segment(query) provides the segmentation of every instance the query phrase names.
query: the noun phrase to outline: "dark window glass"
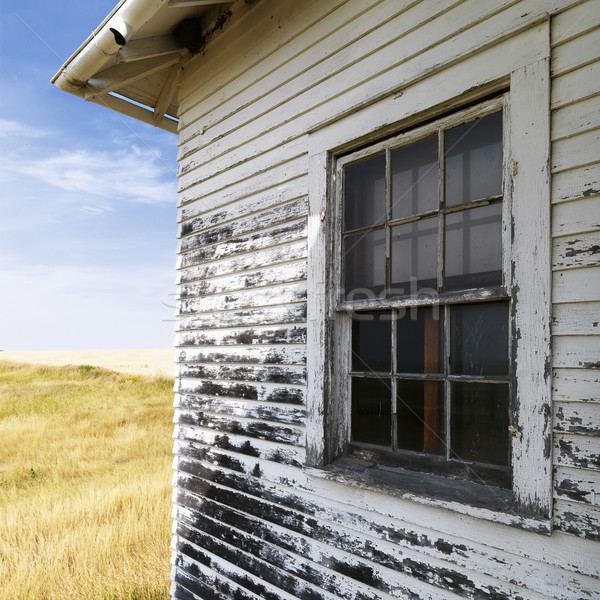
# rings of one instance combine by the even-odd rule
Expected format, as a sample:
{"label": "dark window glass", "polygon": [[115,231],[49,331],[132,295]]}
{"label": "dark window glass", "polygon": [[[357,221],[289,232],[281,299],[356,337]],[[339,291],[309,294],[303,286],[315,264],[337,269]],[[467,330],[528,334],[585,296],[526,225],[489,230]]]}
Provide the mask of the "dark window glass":
{"label": "dark window glass", "polygon": [[438,140],[436,135],[391,151],[392,210],[392,219],[398,219],[438,209],[439,203],[439,191]]}
{"label": "dark window glass", "polygon": [[[509,433],[509,299],[483,301],[503,283],[502,224],[502,111],[497,112],[397,148],[384,151],[343,167],[342,268],[345,300],[382,300],[368,304],[369,311],[352,314],[351,441],[379,446],[382,461],[387,464],[391,450],[406,451],[397,464],[419,465],[433,473],[461,476],[473,466],[445,462],[448,457],[478,464],[477,473],[493,485],[509,485],[510,438]],[[427,305],[439,292],[451,292],[439,298],[443,306]],[[405,296],[406,303],[421,306],[390,308]],[[443,156],[438,152],[443,140]]]}
{"label": "dark window glass", "polygon": [[453,128],[445,132],[445,206],[454,206],[502,194],[502,113],[498,112],[476,120]]}
{"label": "dark window glass", "polygon": [[509,462],[509,447],[507,429],[509,424],[508,405],[509,389],[508,384],[495,384],[452,382],[451,387],[451,447],[453,457],[463,460],[507,466]]}
{"label": "dark window glass", "polygon": [[[344,240],[344,253],[343,257],[344,269],[344,286],[347,299],[356,300],[377,296],[382,292],[385,286],[385,229],[380,229],[373,231],[369,231],[348,236]],[[370,290],[372,294],[360,292],[360,289]]]}
{"label": "dark window glass", "polygon": [[425,381],[397,380],[397,444],[400,449],[437,454],[443,453],[444,449],[442,434],[443,415],[442,382]]}
{"label": "dark window glass", "polygon": [[445,257],[444,290],[454,290],[502,284],[502,204],[498,202],[490,205],[468,209],[446,215],[445,220]]}
{"label": "dark window glass", "polygon": [[432,217],[396,226],[391,228],[391,287],[390,294],[395,295],[404,295],[422,293],[430,293],[437,290],[438,244],[438,217]]}
{"label": "dark window glass", "polygon": [[385,172],[386,164],[386,155],[382,154],[345,167],[344,200],[344,222],[346,231],[383,224],[386,219],[386,177]]}
{"label": "dark window glass", "polygon": [[352,378],[352,441],[374,444],[389,447],[391,443],[391,381],[387,379],[374,379]]}
{"label": "dark window glass", "polygon": [[490,376],[507,376],[509,371],[508,350],[508,303],[504,302],[457,305],[451,307],[450,330],[451,347],[450,354],[450,373],[455,374]]}
{"label": "dark window glass", "polygon": [[397,354],[397,373],[443,373],[443,310],[436,306],[432,307],[410,308],[405,310],[403,315],[401,310],[397,322],[398,333]]}
{"label": "dark window glass", "polygon": [[391,372],[391,311],[372,311],[372,312],[353,313],[352,334],[352,367],[354,371],[360,371]]}

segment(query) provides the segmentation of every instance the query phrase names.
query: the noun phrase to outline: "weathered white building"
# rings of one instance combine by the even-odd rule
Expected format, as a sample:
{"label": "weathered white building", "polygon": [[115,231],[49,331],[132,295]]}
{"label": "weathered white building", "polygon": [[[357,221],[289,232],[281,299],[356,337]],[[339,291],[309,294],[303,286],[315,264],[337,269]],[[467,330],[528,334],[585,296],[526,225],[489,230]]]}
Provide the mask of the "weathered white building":
{"label": "weathered white building", "polygon": [[600,599],[600,2],[596,0],[237,0],[123,0],[53,79],[59,87],[179,135],[179,244],[172,596],[177,599],[364,600],[396,598]]}

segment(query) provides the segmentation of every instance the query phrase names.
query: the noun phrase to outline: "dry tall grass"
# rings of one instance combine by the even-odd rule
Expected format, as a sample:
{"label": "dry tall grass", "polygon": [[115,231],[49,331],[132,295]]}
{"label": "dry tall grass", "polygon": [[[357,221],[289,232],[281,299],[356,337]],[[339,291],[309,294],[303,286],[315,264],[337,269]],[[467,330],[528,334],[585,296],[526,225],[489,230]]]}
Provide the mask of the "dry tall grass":
{"label": "dry tall grass", "polygon": [[172,455],[172,380],[164,378],[134,377],[91,367],[42,367],[0,363],[0,600],[96,600],[162,600],[168,598],[170,546],[170,486]]}

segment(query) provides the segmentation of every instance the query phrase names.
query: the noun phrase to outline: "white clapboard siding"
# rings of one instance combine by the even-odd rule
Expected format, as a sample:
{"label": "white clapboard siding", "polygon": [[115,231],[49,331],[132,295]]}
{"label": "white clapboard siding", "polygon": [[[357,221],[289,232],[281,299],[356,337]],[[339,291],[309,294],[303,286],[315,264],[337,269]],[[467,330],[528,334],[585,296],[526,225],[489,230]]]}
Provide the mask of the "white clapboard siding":
{"label": "white clapboard siding", "polygon": [[[385,589],[389,585],[401,586],[404,579],[402,572],[410,565],[411,571],[423,574],[427,572],[446,590],[432,597],[453,597],[453,592],[477,597],[484,593],[485,585],[493,585],[496,592],[506,594],[508,598],[519,593],[519,586],[487,581],[485,577],[477,580],[471,579],[473,574],[467,571],[463,577],[443,563],[448,554],[432,530],[422,529],[417,533],[403,523],[400,530],[389,518],[382,528],[390,535],[404,542],[400,547],[392,541],[384,539],[364,539],[359,530],[368,528],[369,519],[365,512],[355,511],[350,519],[345,508],[332,498],[326,503],[305,495],[297,488],[288,488],[268,482],[282,476],[281,467],[277,470],[267,463],[257,463],[257,458],[240,456],[238,464],[230,468],[188,463],[179,465],[183,494],[187,501],[194,501],[187,492],[193,492],[196,479],[190,478],[190,469],[211,488],[210,499],[220,503],[214,507],[206,506],[209,511],[219,510],[221,520],[228,511],[228,523],[250,534],[257,526],[255,518],[260,516],[262,506],[279,497],[279,507],[271,506],[270,523],[286,525],[286,505],[295,493],[312,517],[310,527],[300,519],[295,524],[281,529],[272,526],[260,529],[260,540],[273,540],[301,556],[316,557],[314,576],[321,578],[317,564],[344,564],[365,565],[374,582],[381,579],[384,573],[387,580],[378,584]],[[459,562],[471,567],[475,564],[484,570],[495,571],[494,564],[510,562],[509,555],[493,554],[468,542],[461,545]],[[522,584],[533,577],[555,598],[568,598],[556,581],[544,583],[544,578],[535,573],[535,565],[526,559],[522,559],[512,572],[511,581],[520,579]],[[227,501],[233,487],[240,487],[245,495],[245,511],[237,513],[238,507]],[[588,578],[567,576],[560,584],[569,586],[570,592],[586,588],[580,584]],[[386,557],[385,564],[394,571],[379,567],[372,560],[375,556]],[[426,549],[426,560],[415,550],[410,538],[419,539],[420,551]],[[239,476],[244,470],[249,475],[260,472],[260,479]],[[226,464],[214,455],[210,458],[212,465]],[[545,597],[527,590],[527,596],[533,598]],[[309,544],[304,536],[312,532],[314,537]],[[332,521],[339,523],[342,529],[332,527]],[[447,543],[451,547],[456,540],[451,537]],[[280,569],[286,569],[285,565],[275,564]],[[349,529],[341,523],[352,523]],[[412,585],[412,591],[420,589]]]}
{"label": "white clapboard siding", "polygon": [[229,199],[230,205],[222,201],[228,197],[220,198],[218,203],[206,201],[192,203],[181,208],[179,212],[179,223],[178,236],[183,236],[188,234],[190,230],[197,230],[207,228],[232,221],[242,216],[249,215],[298,198],[306,188],[306,182],[301,179],[292,185],[279,186],[266,190],[262,190],[258,193]]}
{"label": "white clapboard siding", "polygon": [[554,110],[572,103],[575,103],[598,94],[598,88],[597,83],[600,72],[600,63],[596,61],[583,67],[576,69],[556,78],[552,85],[551,92],[551,108]]}
{"label": "white clapboard siding", "polygon": [[[371,12],[365,12],[357,18],[356,5],[347,4],[334,13],[336,23],[315,19],[312,27],[293,39],[276,52],[279,64],[277,70],[270,69],[267,76],[262,76],[267,68],[263,61],[245,74],[251,84],[243,92],[252,98],[252,103],[246,103],[241,112],[234,96],[232,100],[225,96],[215,109],[211,107],[208,121],[202,121],[203,138],[183,147],[180,154],[185,155],[200,149],[219,134],[219,130],[207,132],[218,125],[231,128],[234,124],[226,125],[225,120],[235,114],[238,128],[264,112],[266,107],[287,101],[312,88],[327,75],[345,69],[352,61],[347,58],[352,53],[356,56],[364,48],[368,48],[371,53],[376,46],[388,44],[390,37],[384,33],[376,39],[381,27],[373,27],[373,22],[380,22],[396,29],[393,37],[400,37],[407,31],[414,30],[416,24],[431,18],[437,13],[448,13],[447,7],[415,6],[414,2],[364,4]],[[210,104],[206,102],[194,107],[190,113],[197,115]],[[286,60],[291,52],[295,52],[291,60]],[[365,36],[374,38],[371,43]],[[392,60],[391,55],[383,60]],[[331,26],[338,26],[333,32]],[[325,2],[322,8],[328,8]]]}
{"label": "white clapboard siding", "polygon": [[[365,69],[370,73],[369,88],[373,88],[376,80],[381,87],[380,94],[390,88],[390,81],[408,81],[419,77],[439,61],[451,63],[454,56],[465,54],[465,47],[480,48],[492,39],[498,39],[497,31],[518,30],[523,20],[522,6],[515,6],[491,15],[488,7],[484,4],[460,3],[451,10],[432,11],[436,3],[427,3],[412,9],[418,13],[413,23],[407,13],[400,16],[397,23],[390,21],[371,33],[358,39],[355,44],[337,53],[314,69],[291,81],[292,89],[281,99],[282,89],[275,90],[280,100],[269,96],[248,104],[234,115],[236,143],[250,142],[275,129],[278,124],[272,117],[279,115],[282,122],[279,129],[284,131],[287,139],[293,139],[305,130],[304,120],[300,118],[311,110],[321,120],[327,120],[340,111],[339,104],[348,105],[348,100],[343,98],[345,93],[360,94],[360,83],[364,81]],[[228,133],[226,120],[216,131],[209,130],[206,135],[212,135],[217,143],[225,144],[224,137]],[[398,38],[397,43],[377,49],[380,40],[393,35]],[[419,52],[411,49],[419,48],[418,39],[436,40]],[[314,85],[326,78],[329,85]],[[355,56],[365,56],[359,63],[355,61]],[[247,123],[240,127],[239,122]],[[401,35],[407,29],[407,35]]]}
{"label": "white clapboard siding", "polygon": [[553,274],[553,283],[552,287],[554,303],[598,301],[599,297],[600,283],[600,267],[585,268],[562,271],[555,271]]}
{"label": "white clapboard siding", "polygon": [[578,469],[560,466],[556,468],[555,475],[555,496],[560,499],[600,506],[600,471],[584,469]]}
{"label": "white clapboard siding", "polygon": [[[199,346],[207,347],[204,352],[205,356],[212,354],[219,357],[227,346],[256,345],[306,344],[306,327],[285,324],[285,325],[247,327],[243,329],[217,329],[184,331],[176,333],[176,346],[194,347]],[[277,356],[277,352],[265,349],[264,356]]]}
{"label": "white clapboard siding", "polygon": [[565,236],[555,238],[553,250],[553,269],[565,269],[596,266],[600,266],[600,227],[596,230],[591,232],[579,233],[575,235]]}
{"label": "white clapboard siding", "polygon": [[199,297],[192,299],[182,298],[178,303],[178,315],[186,315],[244,308],[264,307],[274,304],[284,304],[302,301],[306,299],[306,283],[302,281],[276,286],[268,286],[264,288],[254,288],[241,291]]}
{"label": "white clapboard siding", "polygon": [[232,275],[225,275],[207,280],[191,283],[182,283],[179,287],[179,299],[205,296],[242,290],[250,287],[255,288],[275,285],[280,283],[293,282],[305,280],[307,276],[305,258],[297,261],[287,262],[281,265],[264,268],[256,268]]}
{"label": "white clapboard siding", "polygon": [[[510,555],[488,549],[468,541],[464,537],[446,536],[440,538],[432,521],[422,521],[432,525],[431,529],[415,528],[405,521],[394,522],[393,518],[376,515],[340,504],[334,498],[342,500],[341,496],[329,495],[325,501],[319,501],[319,496],[304,496],[300,490],[306,486],[296,477],[294,481],[284,479],[297,487],[298,502],[302,501],[307,511],[314,517],[323,520],[320,525],[313,523],[309,525],[300,520],[296,523],[300,532],[312,533],[320,539],[325,539],[342,550],[353,548],[363,557],[373,556],[373,552],[390,555],[389,564],[396,562],[407,564],[407,556],[419,560],[413,549],[417,540],[419,550],[429,556],[442,558],[451,554],[458,562],[493,573],[498,569],[498,564],[507,566],[506,577],[513,568],[511,580],[539,580],[550,597],[562,598],[587,587],[581,582],[592,583],[584,577],[564,574],[565,578],[561,582],[545,579],[543,573],[535,570],[540,568],[525,557],[516,562]],[[267,503],[278,497],[289,500],[294,491],[265,484],[264,480],[274,481],[282,476],[281,471],[267,464],[260,463],[260,481],[248,482],[236,475],[229,474],[220,479],[213,466],[208,468],[204,477],[225,487],[241,485],[247,495],[266,499]],[[250,473],[256,470],[256,459],[251,456],[239,456],[238,471]],[[371,523],[377,523],[382,540],[361,540],[360,532],[369,530]],[[286,509],[273,507],[272,521],[285,523]],[[567,558],[564,553],[567,547],[560,549],[561,544],[556,544],[554,560],[565,559],[569,564],[575,556]],[[228,504],[226,497],[231,493],[221,487],[221,493],[211,497],[219,502]],[[219,448],[211,451],[210,464],[225,464],[218,458]],[[548,548],[542,545],[536,549],[526,546],[526,553],[548,553]],[[248,514],[232,517],[238,525],[248,518]],[[298,547],[297,552],[314,551],[314,545],[307,548],[306,544]],[[286,532],[284,543],[289,544],[293,532]],[[334,521],[344,527],[341,532],[330,525]],[[257,508],[250,508],[250,515],[261,516]],[[344,512],[350,509],[353,513],[351,518]],[[257,499],[256,503],[260,505],[264,500]],[[419,568],[412,560],[413,568]],[[456,548],[456,556],[451,548]],[[447,544],[440,543],[443,538]],[[270,527],[269,534],[274,535]],[[263,492],[268,487],[269,493]]]}
{"label": "white clapboard siding", "polygon": [[555,110],[552,115],[552,137],[555,143],[563,138],[572,137],[593,128],[597,127],[600,120],[600,93],[578,103],[568,105],[562,108]]}
{"label": "white clapboard siding", "polygon": [[589,302],[585,303],[558,304],[554,306],[552,320],[552,331],[553,335],[588,335],[595,333],[600,334],[600,302]]}
{"label": "white clapboard siding", "polygon": [[588,335],[584,336],[555,336],[553,347],[553,365],[556,367],[600,368],[600,336],[594,335]]}
{"label": "white clapboard siding", "polygon": [[[233,92],[241,93],[239,84],[232,87],[232,92],[223,89],[227,84],[240,79],[249,67],[263,60],[279,48],[287,46],[292,38],[298,35],[298,27],[292,20],[300,13],[308,14],[307,20],[314,14],[313,21],[319,21],[339,5],[343,4],[343,0],[336,3],[324,3],[317,0],[302,2],[283,0],[274,7],[263,4],[253,10],[250,24],[242,23],[231,28],[230,35],[214,39],[206,49],[205,59],[191,65],[184,80],[185,85],[180,96],[182,111],[186,113],[206,97],[223,90],[223,97],[215,99],[215,104],[219,104]],[[272,26],[274,20],[278,21],[276,30]],[[243,53],[244,60],[238,60]]]}
{"label": "white clapboard siding", "polygon": [[589,436],[573,434],[565,434],[556,432],[554,438],[554,452],[556,464],[587,469],[600,470],[600,438],[596,436]]}
{"label": "white clapboard siding", "polygon": [[296,467],[302,464],[305,454],[303,448],[278,444],[259,438],[252,438],[246,437],[241,434],[228,432],[226,436],[221,432],[189,425],[175,424],[175,438],[174,451],[177,457],[186,456],[202,461],[208,461],[216,465],[225,463],[241,465],[240,456],[254,458],[253,471],[257,459],[275,463],[291,465]]}
{"label": "white clapboard siding", "polygon": [[552,266],[554,273],[552,329],[553,339],[553,415],[555,476],[554,485],[554,527],[560,531],[590,539],[600,540],[600,512],[594,487],[598,481],[600,428],[598,373],[600,368],[600,279],[597,274],[600,261],[600,188],[598,184],[600,169],[600,86],[585,79],[597,77],[600,60],[600,12],[596,3],[588,0],[554,17],[552,29],[552,171],[553,175],[552,218],[553,251]]}
{"label": "white clapboard siding", "polygon": [[554,205],[552,211],[552,231],[553,237],[557,238],[561,236],[574,235],[596,231],[600,230],[600,195],[594,195],[577,198],[575,202],[563,202]]}
{"label": "white clapboard siding", "polygon": [[[442,515],[434,508],[404,503],[400,515],[390,515],[388,510],[395,502],[385,503],[352,487],[341,486],[336,482],[306,479],[297,471],[283,473],[273,465],[263,464],[261,470],[262,483],[255,482],[259,487],[246,489],[246,493],[257,494],[268,504],[278,497],[291,499],[290,490],[278,490],[269,484],[283,481],[293,487],[305,511],[329,524],[336,523],[345,530],[364,534],[376,527],[382,539],[400,544],[403,548],[419,547],[424,552],[431,552],[441,557],[445,554],[460,561],[466,551],[468,558],[472,558],[468,549],[483,543],[479,550],[494,562],[500,546],[510,547],[520,539],[522,534],[516,530],[489,523],[481,523],[478,527],[463,530],[466,522],[461,515]],[[554,540],[544,537],[535,537],[537,544],[523,545],[520,550],[523,556],[536,560],[544,559],[555,565],[562,564],[571,570],[597,576],[600,567],[594,559],[593,546],[559,536]],[[238,471],[250,473],[256,466],[252,453],[238,456]],[[214,459],[210,460],[209,464],[219,464],[218,455],[225,452],[220,446],[206,449]],[[339,532],[327,525],[328,536],[339,536]],[[260,493],[266,486],[273,490],[273,496]],[[243,480],[233,477],[229,485],[243,484]],[[301,519],[297,522],[301,528],[312,527]],[[450,548],[434,542],[446,539]],[[288,511],[282,506],[279,510],[284,516]],[[214,474],[215,467],[208,466]]]}
{"label": "white clapboard siding", "polygon": [[[180,201],[184,203],[191,198],[195,198],[198,193],[194,186],[201,184],[203,193],[209,194],[218,192],[222,193],[229,188],[258,176],[264,175],[268,177],[273,175],[269,172],[284,169],[283,178],[287,179],[301,175],[306,171],[305,150],[306,145],[300,140],[294,140],[294,144],[288,144],[283,149],[279,148],[272,149],[269,153],[231,166],[231,173],[228,168],[216,170],[214,177],[207,179],[193,180],[180,183]],[[279,180],[274,176],[272,181],[279,184]]]}
{"label": "white clapboard siding", "polygon": [[583,132],[576,136],[565,138],[553,144],[552,169],[552,173],[559,173],[562,171],[600,162],[600,130],[596,129],[595,130]]}
{"label": "white clapboard siding", "polygon": [[589,369],[571,369],[564,368],[553,370],[553,397],[555,401],[570,401],[593,402],[600,402],[600,371]]}
{"label": "white clapboard siding", "polygon": [[179,363],[177,373],[179,377],[196,378],[206,378],[224,380],[282,383],[306,384],[306,368],[297,366],[265,365],[217,365],[213,363],[205,364],[185,364]]}
{"label": "white clapboard siding", "polygon": [[192,316],[182,317],[177,322],[177,331],[202,330],[214,328],[253,327],[263,325],[273,326],[293,323],[300,324],[306,322],[307,312],[306,302],[301,301],[283,305],[244,309],[233,311],[221,311]]}
{"label": "white clapboard siding", "polygon": [[242,197],[265,190],[265,182],[260,180],[252,179],[252,175],[268,177],[270,187],[282,187],[305,175],[307,171],[306,164],[303,156],[295,157],[285,157],[278,163],[268,168],[252,172],[246,171],[241,179],[236,178],[227,182],[222,176],[219,181],[202,187],[202,196],[196,188],[182,191],[179,195],[179,202],[180,206],[190,203],[195,202],[205,210],[232,202]]}
{"label": "white clapboard siding", "polygon": [[295,405],[287,405],[281,402],[274,404],[257,401],[235,399],[223,401],[221,397],[212,397],[195,394],[178,394],[176,408],[185,409],[194,414],[198,411],[215,415],[224,415],[249,419],[255,419],[300,426],[305,422],[305,410]]}
{"label": "white clapboard siding", "polygon": [[261,364],[303,365],[305,361],[305,349],[303,344],[291,344],[257,345],[258,338],[251,347],[237,344],[233,346],[219,346],[216,351],[210,344],[208,347],[196,348],[189,347],[177,349],[178,364],[215,363],[234,363]]}
{"label": "white clapboard siding", "polygon": [[307,203],[306,198],[299,198],[275,206],[266,210],[243,217],[234,221],[196,232],[192,231],[189,235],[181,238],[179,244],[179,252],[185,252],[197,248],[217,243],[222,243],[232,238],[258,231],[262,229],[304,217],[307,209]]}
{"label": "white clapboard siding", "polygon": [[573,402],[566,403],[554,402],[554,427],[555,431],[570,433],[576,433],[595,436],[600,436],[600,405],[597,403]]}
{"label": "white clapboard siding", "polygon": [[596,163],[568,171],[566,171],[553,175],[552,180],[552,199],[554,204],[587,198],[600,195],[600,164]]}
{"label": "white clapboard siding", "polygon": [[[351,66],[341,71],[335,64],[330,67],[336,75],[328,76],[328,86],[312,86],[281,105],[272,106],[272,102],[264,107],[262,118],[254,112],[248,116],[247,124],[239,129],[241,114],[235,112],[235,140],[244,139],[249,142],[260,138],[262,145],[264,133],[274,130],[277,125],[273,120],[273,113],[287,120],[276,130],[287,139],[293,139],[304,131],[304,121],[300,118],[314,105],[313,115],[320,120],[332,118],[340,109],[339,104],[346,106],[350,99],[338,97],[346,91],[358,97],[360,90],[355,86],[362,80],[365,68],[374,73],[381,72],[380,80],[384,90],[389,88],[389,82],[396,79],[394,73],[385,68],[385,62],[398,56],[405,57],[395,68],[402,81],[420,76],[427,65],[438,60],[450,60],[449,53],[463,53],[465,41],[476,47],[483,45],[485,39],[493,38],[495,26],[503,30],[508,26],[518,30],[522,17],[515,8],[496,15],[485,21],[491,30],[480,27],[474,30],[482,39],[474,38],[471,23],[478,16],[462,4],[454,11],[444,12],[438,18],[423,24],[427,31],[413,30],[397,42],[397,47],[385,47],[380,53],[371,53],[359,64],[355,64],[353,57],[361,54],[363,45],[368,44],[368,39],[362,38],[357,41],[359,48],[350,47],[346,50],[347,56],[333,56],[343,65],[350,61]],[[443,28],[446,43],[434,44],[427,50],[412,57],[406,57],[406,50],[418,36],[430,36],[435,40]],[[256,111],[258,105],[269,101],[268,97],[257,103],[249,103],[245,110]],[[321,80],[328,71],[324,63],[314,77]],[[222,130],[215,141],[224,145],[227,132]],[[460,33],[452,37],[452,27],[457,28]],[[380,39],[380,32],[376,30],[374,43]],[[428,15],[420,14],[420,19],[426,19]],[[296,86],[301,85],[294,79],[292,83]],[[402,21],[402,32],[407,25]],[[291,120],[285,115],[294,115]],[[426,3],[425,8],[434,6]],[[252,146],[247,151],[254,152]],[[420,8],[421,14],[426,9]]]}
{"label": "white clapboard siding", "polygon": [[207,262],[249,253],[266,248],[271,248],[295,241],[306,239],[307,235],[307,227],[306,218],[300,218],[257,231],[227,239],[225,243],[215,243],[179,255],[177,265],[178,269],[203,264]]}
{"label": "white clapboard siding", "polygon": [[555,516],[554,514],[555,525],[558,530],[573,534],[583,538],[600,541],[600,508],[579,503],[566,501],[558,499],[555,502]]}
{"label": "white clapboard siding", "polygon": [[[554,77],[568,72],[594,62],[596,58],[593,53],[589,51],[589,44],[596,46],[600,46],[600,26],[596,27],[585,32],[569,41],[556,46],[552,55],[551,72]],[[597,10],[591,10],[592,14],[597,13]],[[595,15],[596,20],[598,15]]]}
{"label": "white clapboard siding", "polygon": [[307,257],[307,245],[305,239],[281,245],[260,250],[247,254],[239,254],[231,258],[216,261],[208,262],[181,270],[177,272],[177,282],[182,284],[226,275],[246,270],[259,264],[264,267],[278,265]]}
{"label": "white clapboard siding", "polygon": [[551,35],[551,45],[556,48],[562,44],[581,37],[582,35],[600,25],[600,12],[597,8],[597,4],[596,0],[588,0],[576,4],[572,7],[553,16]]}
{"label": "white clapboard siding", "polygon": [[[599,374],[594,365],[600,348],[594,325],[600,304],[599,211],[600,183],[597,16],[593,0],[452,1],[382,0],[240,0],[231,4],[228,23],[184,69],[179,92],[179,168],[177,356],[172,594],[178,599],[359,600],[486,598],[490,600],[592,598],[598,587],[598,443]],[[306,409],[311,380],[307,371],[309,282],[308,255],[309,133],[347,117],[368,104],[396,97],[397,121],[404,119],[402,97],[414,93],[416,81],[445,103],[454,83],[446,79],[474,57],[496,92],[508,84],[493,59],[533,30],[551,44],[552,225],[553,381],[555,531],[549,536],[512,526],[524,518],[509,511],[492,521],[484,508],[466,512],[459,500],[435,501],[406,493],[375,493],[354,481],[332,480],[305,466]],[[523,61],[535,62],[548,56],[534,48],[523,50]]]}
{"label": "white clapboard siding", "polygon": [[[196,71],[190,72],[190,82],[212,76],[215,81],[207,96],[199,94],[181,98],[182,108],[182,127],[189,127],[202,118],[201,127],[193,129],[202,132],[212,124],[220,122],[228,114],[235,111],[231,107],[235,104],[240,107],[237,97],[241,95],[254,101],[286,83],[291,79],[336,53],[354,37],[349,35],[340,45],[334,37],[349,23],[355,22],[355,27],[362,27],[365,32],[373,28],[374,21],[368,18],[368,11],[373,9],[393,11],[392,15],[402,13],[415,2],[398,1],[390,7],[381,2],[363,2],[358,13],[356,3],[350,4],[344,1],[332,2],[295,2],[288,0],[271,12],[275,18],[279,10],[288,10],[289,19],[268,37],[260,40],[252,48],[246,59],[232,64],[230,70],[214,69],[214,64],[219,58],[216,52],[214,57],[209,49],[209,60],[198,62]],[[191,136],[182,131],[181,142],[187,141]],[[297,21],[299,17],[302,21],[300,32]],[[239,81],[244,79],[246,86],[240,86]],[[289,12],[290,4],[296,15]],[[275,61],[269,58],[276,53]],[[236,50],[231,47],[230,56]],[[260,25],[268,27],[268,22]]]}

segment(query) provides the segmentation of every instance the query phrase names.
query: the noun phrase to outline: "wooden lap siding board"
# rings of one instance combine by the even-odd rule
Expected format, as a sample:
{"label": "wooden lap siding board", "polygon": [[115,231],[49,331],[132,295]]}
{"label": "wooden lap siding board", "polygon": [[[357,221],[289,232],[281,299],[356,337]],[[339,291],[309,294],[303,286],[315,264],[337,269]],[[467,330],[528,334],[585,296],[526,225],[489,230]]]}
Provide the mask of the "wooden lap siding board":
{"label": "wooden lap siding board", "polygon": [[[552,201],[553,269],[555,279],[562,279],[560,292],[554,295],[553,322],[553,375],[555,491],[554,521],[556,529],[600,541],[600,283],[598,275],[600,264],[600,81],[596,78],[596,90],[584,88],[578,95],[567,91],[568,84],[580,80],[599,67],[600,21],[600,7],[595,2],[586,2],[554,17],[552,31],[552,156],[553,192]],[[577,286],[578,277],[596,281],[580,302],[581,288]],[[580,218],[582,211],[586,212],[585,219]]]}
{"label": "wooden lap siding board", "polygon": [[[600,311],[598,241],[600,185],[597,133],[600,129],[598,84],[589,82],[598,71],[598,2],[408,2],[344,0],[261,2],[234,4],[229,24],[185,70],[181,89],[177,348],[179,360],[176,398],[173,589],[174,598],[257,599],[491,598],[594,598],[598,592],[599,442],[598,432]],[[384,97],[401,81],[418,81],[439,65],[452,65],[545,17],[544,11],[557,12],[551,18],[552,112],[553,360],[555,532],[547,537],[451,511],[316,478],[305,470],[307,360],[311,339],[307,339],[308,221],[309,168],[306,133],[323,122],[332,122],[362,105]]]}

